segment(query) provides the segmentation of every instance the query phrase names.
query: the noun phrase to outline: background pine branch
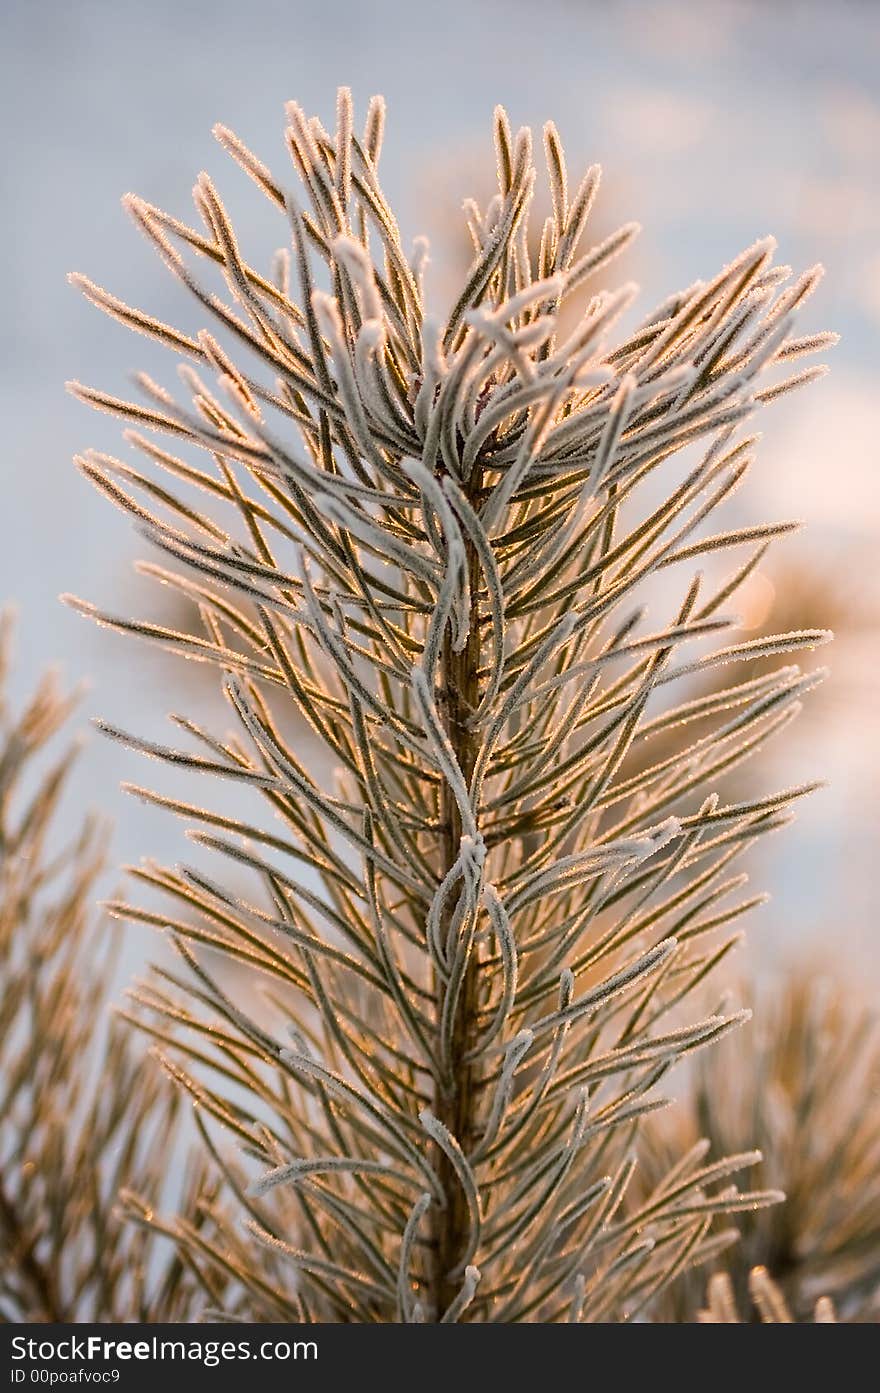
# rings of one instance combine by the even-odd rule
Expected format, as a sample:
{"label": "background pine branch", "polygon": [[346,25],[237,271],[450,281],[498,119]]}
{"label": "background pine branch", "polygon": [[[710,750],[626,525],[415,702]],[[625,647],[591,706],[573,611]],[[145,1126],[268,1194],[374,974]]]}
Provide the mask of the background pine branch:
{"label": "background pine branch", "polygon": [[[204,1301],[201,1285],[179,1253],[122,1220],[118,1207],[120,1190],[132,1186],[153,1206],[161,1199],[177,1202],[198,1231],[206,1220],[194,1211],[195,1195],[206,1203],[213,1185],[202,1158],[194,1152],[188,1164],[178,1137],[179,1099],[124,1026],[109,1019],[114,959],[110,929],[94,910],[95,884],[103,866],[104,827],[85,818],[65,845],[59,812],[76,744],[53,756],[46,748],[68,723],[74,700],[60,692],[55,674],[47,674],[18,716],[5,701],[12,625],[9,613],[0,617],[0,1077],[0,1318],[5,1321],[174,1321],[194,1318]],[[165,1169],[169,1153],[186,1173],[183,1183]]]}
{"label": "background pine branch", "polygon": [[[735,1300],[743,1312],[749,1308],[750,1269],[769,1270],[792,1319],[809,1319],[820,1296],[832,1299],[841,1320],[876,1320],[880,1278],[880,1202],[877,1161],[880,1151],[879,1062],[876,1012],[866,1008],[855,991],[817,962],[771,990],[754,991],[755,1026],[737,1040],[701,1057],[677,1105],[648,1129],[641,1160],[647,1178],[663,1174],[672,1160],[703,1137],[714,1153],[736,1148],[746,1139],[761,1150],[760,1183],[783,1190],[785,1202],[742,1218],[740,1244],[723,1260]],[[687,1320],[700,1303],[703,1285],[694,1278],[669,1291],[657,1314],[665,1320]]]}

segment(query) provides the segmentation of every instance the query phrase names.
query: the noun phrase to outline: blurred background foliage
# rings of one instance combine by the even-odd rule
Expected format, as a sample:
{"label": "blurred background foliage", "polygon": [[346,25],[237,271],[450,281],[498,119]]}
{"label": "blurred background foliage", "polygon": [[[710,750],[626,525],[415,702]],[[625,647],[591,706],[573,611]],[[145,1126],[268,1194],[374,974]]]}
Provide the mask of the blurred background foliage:
{"label": "blurred background foliage", "polygon": [[0,1322],[142,1321],[174,1322],[194,1319],[207,1300],[222,1294],[229,1275],[221,1266],[208,1284],[194,1262],[149,1230],[127,1220],[121,1202],[129,1192],[139,1197],[128,1206],[141,1212],[162,1201],[180,1209],[181,1221],[204,1248],[211,1242],[220,1213],[216,1206],[219,1175],[205,1155],[186,1145],[191,1128],[181,1125],[181,1097],[124,1022],[112,1014],[119,940],[94,902],[107,828],[90,818],[58,817],[79,744],[69,737],[75,697],[62,692],[56,673],[48,671],[18,711],[7,700],[13,627],[10,612],[0,613]]}
{"label": "blurred background foliage", "polygon": [[[755,1009],[751,1026],[699,1057],[671,1109],[646,1125],[643,1135],[642,1182],[646,1188],[683,1152],[705,1139],[713,1155],[751,1144],[764,1154],[754,1183],[784,1190],[786,1201],[741,1217],[741,1241],[723,1257],[735,1302],[741,1312],[750,1311],[750,1273],[756,1266],[769,1270],[793,1319],[810,1320],[819,1297],[832,1299],[840,1320],[877,1320],[880,1315],[880,1032],[877,1012],[864,1006],[856,987],[827,964],[811,963],[790,979],[743,988],[742,995]],[[706,1274],[688,1273],[653,1313],[658,1320],[688,1320],[700,1306]]]}

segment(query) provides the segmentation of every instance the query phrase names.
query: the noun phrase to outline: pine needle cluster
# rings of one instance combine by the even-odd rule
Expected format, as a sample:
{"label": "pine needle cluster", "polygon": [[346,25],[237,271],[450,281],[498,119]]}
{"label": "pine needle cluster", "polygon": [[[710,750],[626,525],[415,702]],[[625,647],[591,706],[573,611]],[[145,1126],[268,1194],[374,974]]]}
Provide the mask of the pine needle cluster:
{"label": "pine needle cluster", "polygon": [[[748,1289],[752,1305],[741,1309],[754,1309],[760,1323],[795,1323],[780,1287],[769,1275],[764,1267],[755,1267],[748,1275]],[[706,1306],[698,1312],[698,1323],[743,1323],[730,1278],[725,1272],[713,1274],[708,1284]],[[833,1304],[829,1298],[820,1296],[815,1305],[812,1318],[815,1323],[837,1323],[837,1315]]]}

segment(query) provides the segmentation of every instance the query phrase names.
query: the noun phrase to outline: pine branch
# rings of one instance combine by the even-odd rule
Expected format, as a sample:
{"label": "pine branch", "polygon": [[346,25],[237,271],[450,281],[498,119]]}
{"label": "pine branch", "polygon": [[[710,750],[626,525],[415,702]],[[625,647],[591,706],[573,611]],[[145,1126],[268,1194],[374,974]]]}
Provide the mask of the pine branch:
{"label": "pine branch", "polygon": [[8,1319],[39,1322],[196,1319],[200,1311],[199,1288],[172,1249],[122,1223],[116,1208],[121,1187],[137,1188],[154,1206],[167,1188],[162,1161],[175,1149],[188,1175],[179,1199],[188,1210],[193,1192],[204,1191],[209,1179],[200,1156],[188,1162],[177,1138],[177,1100],[150,1061],[140,1058],[129,1038],[109,1018],[114,962],[106,926],[91,908],[102,863],[103,830],[87,820],[67,847],[60,838],[58,810],[76,746],[47,765],[46,747],[68,722],[74,700],[59,691],[56,678],[48,673],[20,714],[11,713],[4,700],[11,627],[8,615],[0,614],[0,1075],[0,1303]]}
{"label": "pine branch", "polygon": [[[286,220],[288,240],[268,277],[250,265],[213,184],[202,174],[193,193],[203,232],[130,195],[128,211],[213,326],[191,338],[76,276],[98,307],[181,355],[189,405],[142,374],[137,404],[74,384],[77,397],[136,426],[125,435],[144,468],[90,452],[79,466],[164,557],[144,570],[183,596],[193,622],[176,629],[74,604],[96,621],[217,669],[238,734],[222,739],[190,718],[174,718],[195,749],[103,729],[154,759],[241,793],[235,816],[148,790],[135,791],[194,823],[192,837],[226,868],[142,866],[135,875],[173,901],[168,917],[118,901],[114,913],[171,928],[182,966],[140,989],[134,1014],[161,1045],[176,1083],[245,1150],[245,1166],[223,1159],[227,1190],[249,1219],[223,1257],[179,1223],[161,1220],[202,1275],[233,1271],[252,1319],[276,1319],[282,1306],[336,1320],[596,1320],[635,1314],[687,1268],[720,1252],[731,1234],[710,1232],[711,1218],[774,1202],[774,1191],[743,1191],[691,1165],[657,1187],[642,1225],[624,1218],[641,1118],[662,1104],[655,1089],[673,1063],[736,1029],[744,1014],[722,1007],[699,1020],[681,1013],[734,943],[722,933],[756,901],[729,902],[725,868],[812,786],[724,802],[730,774],[786,727],[812,683],[792,664],[737,682],[738,666],[816,647],[828,636],[816,628],[731,642],[726,607],[789,521],[705,531],[748,472],[755,442],[736,433],[757,410],[816,375],[814,369],[778,382],[773,366],[828,345],[830,336],[792,337],[793,316],[819,279],[772,267],[773,240],[757,242],[711,280],[670,298],[614,346],[609,339],[636,291],[598,292],[565,340],[559,313],[630,241],[632,224],[592,249],[581,241],[600,178],[594,167],[571,193],[556,131],[544,132],[553,209],[535,258],[527,234],[535,180],[530,133],[495,115],[499,192],[486,209],[468,206],[475,261],[445,322],[425,313],[423,242],[408,256],[377,174],[383,106],[375,99],[360,138],[343,89],[333,135],[290,103],[286,139],[301,191],[280,180],[225,127],[217,138]],[[687,684],[731,669],[735,677],[706,698]],[[751,554],[724,578],[713,562],[742,547]],[[174,449],[156,446],[142,432],[166,434]]]}
{"label": "pine branch", "polygon": [[[747,1139],[765,1155],[758,1172],[759,1183],[785,1191],[785,1203],[743,1218],[741,1245],[725,1265],[737,1304],[746,1310],[752,1269],[768,1270],[794,1320],[807,1320],[819,1297],[832,1299],[842,1321],[863,1321],[875,1318],[880,1277],[880,1193],[876,1162],[880,1147],[880,1120],[875,1083],[880,1063],[875,1013],[859,1001],[857,994],[816,963],[809,972],[799,969],[771,992],[754,992],[759,1027],[737,1043],[703,1055],[677,1108],[646,1129],[642,1168],[648,1176],[665,1174],[672,1159],[704,1137],[715,1153],[723,1153]],[[658,1313],[662,1319],[688,1319],[701,1298],[703,1285],[689,1281],[667,1295]]]}

